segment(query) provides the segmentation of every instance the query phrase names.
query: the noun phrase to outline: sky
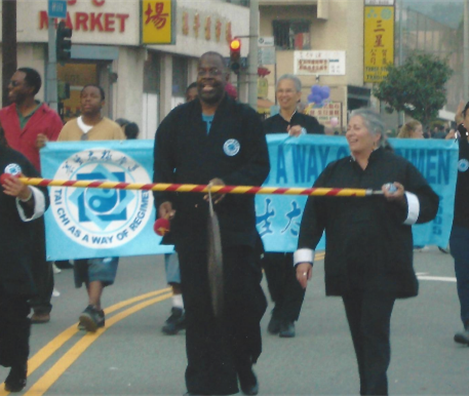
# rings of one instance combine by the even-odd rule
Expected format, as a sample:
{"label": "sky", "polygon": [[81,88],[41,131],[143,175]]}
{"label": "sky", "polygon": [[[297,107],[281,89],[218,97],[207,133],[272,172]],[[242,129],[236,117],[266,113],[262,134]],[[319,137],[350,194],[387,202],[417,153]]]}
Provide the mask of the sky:
{"label": "sky", "polygon": [[405,7],[409,7],[422,13],[437,21],[453,28],[457,28],[463,16],[464,4],[464,0],[396,0],[398,4],[403,1]]}

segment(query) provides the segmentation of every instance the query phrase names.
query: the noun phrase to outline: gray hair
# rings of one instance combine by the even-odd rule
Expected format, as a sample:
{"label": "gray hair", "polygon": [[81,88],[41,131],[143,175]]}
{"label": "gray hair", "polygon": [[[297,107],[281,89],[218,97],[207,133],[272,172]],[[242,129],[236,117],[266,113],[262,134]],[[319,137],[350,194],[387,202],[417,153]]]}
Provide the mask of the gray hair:
{"label": "gray hair", "polygon": [[371,108],[359,108],[351,112],[350,117],[357,116],[361,117],[365,125],[369,131],[372,135],[376,135],[380,134],[381,136],[378,145],[384,148],[386,144],[385,135],[385,126],[380,114]]}
{"label": "gray hair", "polygon": [[277,80],[276,89],[277,90],[278,90],[278,86],[281,80],[291,80],[294,82],[295,88],[297,92],[301,92],[302,86],[300,79],[296,76],[292,74],[284,74]]}

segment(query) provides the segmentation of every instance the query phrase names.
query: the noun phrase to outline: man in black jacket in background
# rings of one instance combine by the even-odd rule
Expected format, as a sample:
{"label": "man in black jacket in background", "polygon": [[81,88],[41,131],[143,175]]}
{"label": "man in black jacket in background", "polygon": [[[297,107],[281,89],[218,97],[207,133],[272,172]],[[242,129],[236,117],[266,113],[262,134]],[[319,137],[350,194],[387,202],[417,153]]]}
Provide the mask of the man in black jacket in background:
{"label": "man in black jacket in background", "polygon": [[[219,219],[223,259],[224,285],[224,308],[221,318],[215,318],[212,310],[207,267],[207,223],[209,212],[208,198],[199,193],[183,193],[162,192],[154,194],[158,216],[171,219],[171,236],[179,256],[184,304],[186,311],[186,346],[188,361],[185,377],[189,394],[222,395],[238,393],[238,378],[244,394],[255,395],[258,391],[258,382],[251,368],[261,353],[261,336],[259,323],[266,307],[266,299],[260,286],[261,272],[256,262],[254,249],[258,235],[256,229],[254,195],[228,194],[214,197],[214,207]],[[229,98],[224,89],[228,77],[222,55],[209,51],[200,57],[197,77],[198,99],[177,107],[163,120],[156,133],[154,159],[154,182],[226,185],[261,185],[269,173],[270,167],[266,141],[261,122],[254,110]]]}
{"label": "man in black jacket in background", "polygon": [[[268,327],[269,333],[283,337],[290,338],[295,336],[295,329],[294,322],[298,320],[304,298],[305,290],[297,283],[295,272],[292,265],[293,261],[293,253],[271,252],[265,254],[262,263],[265,272],[269,290],[271,297],[275,304]],[[289,135],[297,137],[304,134],[324,134],[324,128],[315,118],[298,112],[297,107],[301,97],[301,82],[295,75],[285,74],[277,80],[276,95],[280,108],[280,112],[264,121],[264,133],[289,133]]]}

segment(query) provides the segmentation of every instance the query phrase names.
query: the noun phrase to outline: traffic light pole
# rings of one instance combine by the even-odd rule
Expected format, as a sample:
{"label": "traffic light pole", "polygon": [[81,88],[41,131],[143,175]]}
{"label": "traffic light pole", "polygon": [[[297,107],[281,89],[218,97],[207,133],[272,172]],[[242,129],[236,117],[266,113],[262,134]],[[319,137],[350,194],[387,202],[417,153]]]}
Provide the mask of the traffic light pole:
{"label": "traffic light pole", "polygon": [[258,0],[250,0],[250,26],[249,37],[250,35],[249,44],[248,67],[248,104],[257,111],[257,88],[258,66],[258,45],[259,23],[259,4]]}
{"label": "traffic light pole", "polygon": [[51,109],[58,111],[57,68],[56,42],[55,37],[56,37],[55,30],[55,23],[54,18],[48,18],[48,54],[47,77],[47,88],[45,101],[46,101]]}

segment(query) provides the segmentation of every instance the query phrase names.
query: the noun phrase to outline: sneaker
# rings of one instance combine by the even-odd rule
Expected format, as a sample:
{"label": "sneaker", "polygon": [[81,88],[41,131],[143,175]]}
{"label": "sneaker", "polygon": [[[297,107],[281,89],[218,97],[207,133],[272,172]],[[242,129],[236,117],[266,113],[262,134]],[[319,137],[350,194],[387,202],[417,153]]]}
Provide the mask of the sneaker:
{"label": "sneaker", "polygon": [[279,336],[283,338],[291,338],[295,337],[295,327],[294,322],[290,321],[283,321],[280,326]]}
{"label": "sneaker", "polygon": [[12,366],[8,376],[5,381],[4,389],[8,392],[21,392],[26,385],[27,379],[26,381],[27,373],[27,364],[26,364]]}
{"label": "sneaker", "polygon": [[89,305],[82,313],[79,318],[79,329],[81,324],[87,332],[96,332],[97,329],[104,327],[105,323],[105,318],[103,310],[97,310],[93,305]]}
{"label": "sneaker", "polygon": [[30,319],[32,324],[41,324],[48,323],[50,320],[50,313],[40,313],[34,312]]}
{"label": "sneaker", "polygon": [[277,335],[280,331],[281,320],[277,319],[274,315],[272,315],[267,328],[268,332],[273,335]]}
{"label": "sneaker", "polygon": [[162,332],[167,335],[173,335],[177,334],[180,330],[184,330],[186,328],[184,308],[173,307],[171,310],[171,316],[166,320],[165,324],[162,328]]}
{"label": "sneaker", "polygon": [[415,246],[413,250],[415,252],[420,253],[429,251],[429,247],[427,246]]}

